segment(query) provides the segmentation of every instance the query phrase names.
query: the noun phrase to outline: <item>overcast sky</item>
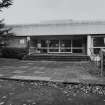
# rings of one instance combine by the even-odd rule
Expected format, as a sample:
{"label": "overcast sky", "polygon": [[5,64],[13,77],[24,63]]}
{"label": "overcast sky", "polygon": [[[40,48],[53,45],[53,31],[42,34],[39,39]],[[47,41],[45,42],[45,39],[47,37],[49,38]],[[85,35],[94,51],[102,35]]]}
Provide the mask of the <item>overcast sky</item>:
{"label": "overcast sky", "polygon": [[66,19],[81,20],[105,20],[105,0],[14,0],[14,1],[13,5],[9,8],[8,9],[4,9],[1,15],[1,17],[5,18],[5,22],[8,24],[28,24],[35,23],[40,21],[49,20],[62,20]]}

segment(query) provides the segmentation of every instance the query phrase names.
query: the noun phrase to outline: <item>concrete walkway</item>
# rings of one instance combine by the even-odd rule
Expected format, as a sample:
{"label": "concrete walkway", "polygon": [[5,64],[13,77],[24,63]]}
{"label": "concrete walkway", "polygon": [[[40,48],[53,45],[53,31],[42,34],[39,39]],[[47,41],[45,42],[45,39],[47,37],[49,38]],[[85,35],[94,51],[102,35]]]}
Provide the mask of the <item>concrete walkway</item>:
{"label": "concrete walkway", "polygon": [[3,78],[15,79],[30,80],[35,80],[52,81],[64,82],[75,83],[81,83],[98,84],[105,84],[105,78],[99,77],[94,76],[96,75],[92,75],[88,72],[91,71],[95,71],[97,68],[89,62],[65,62],[47,61],[25,61],[13,59],[4,59],[0,58],[0,77]]}

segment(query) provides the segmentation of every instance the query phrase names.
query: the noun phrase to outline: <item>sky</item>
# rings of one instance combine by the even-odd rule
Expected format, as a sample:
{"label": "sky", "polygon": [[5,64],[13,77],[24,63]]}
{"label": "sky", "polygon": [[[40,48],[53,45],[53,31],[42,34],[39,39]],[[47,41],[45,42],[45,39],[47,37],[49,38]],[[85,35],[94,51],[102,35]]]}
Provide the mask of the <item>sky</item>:
{"label": "sky", "polygon": [[105,0],[13,0],[13,5],[7,9],[3,9],[3,11],[4,12],[0,13],[0,17],[5,19],[5,23],[8,24],[31,24],[36,23],[41,21],[54,20],[66,20],[70,19],[75,20],[105,20]]}

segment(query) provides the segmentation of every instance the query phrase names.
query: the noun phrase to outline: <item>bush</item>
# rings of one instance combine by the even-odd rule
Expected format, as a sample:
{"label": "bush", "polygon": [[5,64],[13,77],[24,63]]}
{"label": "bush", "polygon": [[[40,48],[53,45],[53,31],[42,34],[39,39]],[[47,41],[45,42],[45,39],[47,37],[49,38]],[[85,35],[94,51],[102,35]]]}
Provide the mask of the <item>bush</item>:
{"label": "bush", "polygon": [[27,54],[27,49],[25,48],[3,48],[2,51],[2,56],[6,58],[15,58],[22,59],[24,56],[25,55]]}

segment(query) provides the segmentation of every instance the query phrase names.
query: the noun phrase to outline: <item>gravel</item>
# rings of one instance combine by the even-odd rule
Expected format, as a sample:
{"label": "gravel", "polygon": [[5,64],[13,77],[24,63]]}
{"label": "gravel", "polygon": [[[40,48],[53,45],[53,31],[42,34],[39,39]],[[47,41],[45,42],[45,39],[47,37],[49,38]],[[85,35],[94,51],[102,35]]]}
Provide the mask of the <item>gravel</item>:
{"label": "gravel", "polygon": [[105,103],[105,86],[94,85],[84,84],[71,84],[55,82],[51,82],[37,81],[24,81],[4,80],[0,80],[0,105],[104,105]]}

